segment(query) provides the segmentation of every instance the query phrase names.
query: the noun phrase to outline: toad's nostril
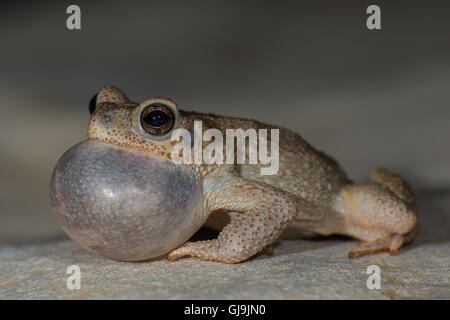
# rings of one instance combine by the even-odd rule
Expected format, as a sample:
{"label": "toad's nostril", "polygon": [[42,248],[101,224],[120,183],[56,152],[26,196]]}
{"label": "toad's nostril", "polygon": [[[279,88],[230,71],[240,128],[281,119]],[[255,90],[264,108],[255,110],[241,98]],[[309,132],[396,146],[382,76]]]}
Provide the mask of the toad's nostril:
{"label": "toad's nostril", "polygon": [[95,94],[91,99],[89,103],[89,112],[91,116],[95,111],[96,106],[97,94]]}
{"label": "toad's nostril", "polygon": [[106,126],[111,124],[112,123],[112,119],[111,116],[107,115],[102,115],[99,119],[100,123],[101,123]]}

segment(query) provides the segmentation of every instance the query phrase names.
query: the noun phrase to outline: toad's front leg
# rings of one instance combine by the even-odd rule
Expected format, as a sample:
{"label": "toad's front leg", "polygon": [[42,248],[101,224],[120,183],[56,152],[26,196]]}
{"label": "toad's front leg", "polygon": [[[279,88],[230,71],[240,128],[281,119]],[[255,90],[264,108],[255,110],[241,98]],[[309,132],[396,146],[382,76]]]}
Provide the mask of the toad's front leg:
{"label": "toad's front leg", "polygon": [[184,256],[191,256],[206,260],[218,261],[228,263],[237,263],[248,259],[265,248],[278,238],[287,226],[297,215],[297,202],[277,189],[262,183],[237,177],[218,177],[216,178],[208,178],[205,182],[205,187],[207,207],[210,212],[224,210],[236,213],[230,223],[224,227],[217,239],[197,242],[188,242],[183,246],[171,252],[167,259],[172,260]]}

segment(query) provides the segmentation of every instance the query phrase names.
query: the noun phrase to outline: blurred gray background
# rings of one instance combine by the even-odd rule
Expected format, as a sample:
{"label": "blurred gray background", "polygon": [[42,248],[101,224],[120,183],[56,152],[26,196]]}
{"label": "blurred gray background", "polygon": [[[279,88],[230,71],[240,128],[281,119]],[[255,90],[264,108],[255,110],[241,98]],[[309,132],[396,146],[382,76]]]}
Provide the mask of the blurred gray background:
{"label": "blurred gray background", "polygon": [[[419,209],[436,212],[431,216],[423,215],[425,235],[422,242],[448,240],[449,208],[440,204],[450,195],[450,98],[450,36],[449,2],[404,1],[196,1],[87,1],[21,2],[0,6],[0,150],[0,245],[44,241],[62,236],[50,209],[48,191],[52,169],[59,157],[72,145],[86,138],[89,99],[103,86],[112,84],[122,88],[132,100],[139,101],[151,96],[169,96],[183,109],[252,118],[290,128],[301,134],[316,147],[335,157],[354,179],[366,179],[370,170],[381,164],[405,176],[411,183],[419,199]],[[381,6],[382,30],[372,31],[366,28],[366,8],[370,3]],[[66,29],[66,7],[77,3],[82,11],[80,32]]]}

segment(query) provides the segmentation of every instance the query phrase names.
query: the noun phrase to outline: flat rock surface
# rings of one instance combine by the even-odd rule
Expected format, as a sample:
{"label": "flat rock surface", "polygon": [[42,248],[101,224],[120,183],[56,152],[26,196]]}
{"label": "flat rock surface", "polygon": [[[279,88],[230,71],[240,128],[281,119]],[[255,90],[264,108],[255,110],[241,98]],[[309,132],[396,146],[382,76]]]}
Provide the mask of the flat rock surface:
{"label": "flat rock surface", "polygon": [[[1,264],[0,273],[0,298],[8,299],[163,299],[342,299],[450,298],[449,285],[449,265],[450,247],[448,243],[428,244],[404,248],[400,255],[394,257],[384,254],[351,260],[346,257],[346,252],[356,243],[336,240],[315,241],[295,240],[284,241],[275,248],[276,252],[272,257],[260,256],[245,263],[230,265],[187,258],[172,263],[164,259],[150,262],[131,263],[111,261],[88,253],[69,240],[58,240],[40,244],[9,247],[2,247],[0,253]],[[67,277],[66,268],[74,263],[81,269],[81,290],[69,290],[66,285]],[[379,265],[381,273],[380,289],[368,290],[366,268],[371,265]]]}

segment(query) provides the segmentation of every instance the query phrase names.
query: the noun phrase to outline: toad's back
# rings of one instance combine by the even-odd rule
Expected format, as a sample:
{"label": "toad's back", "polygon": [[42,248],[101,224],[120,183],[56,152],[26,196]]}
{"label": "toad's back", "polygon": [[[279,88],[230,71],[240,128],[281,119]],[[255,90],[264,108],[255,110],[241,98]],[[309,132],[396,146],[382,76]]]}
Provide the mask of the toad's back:
{"label": "toad's back", "polygon": [[[208,115],[190,112],[182,112],[185,121],[201,120],[209,128],[220,129],[225,137],[225,129],[253,129],[257,131],[261,129],[267,129],[267,149],[270,154],[271,134],[271,129],[279,129],[279,170],[273,175],[261,175],[261,167],[271,166],[262,164],[254,165],[245,164],[239,166],[240,175],[245,178],[267,183],[295,196],[316,205],[322,205],[327,206],[342,187],[350,182],[345,173],[334,159],[317,150],[308,143],[298,134],[288,129],[278,127],[253,120],[238,118],[217,116],[212,114]],[[248,156],[248,144],[246,150]]]}

